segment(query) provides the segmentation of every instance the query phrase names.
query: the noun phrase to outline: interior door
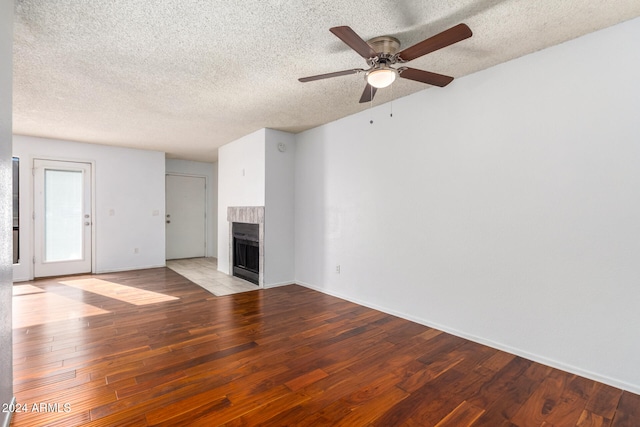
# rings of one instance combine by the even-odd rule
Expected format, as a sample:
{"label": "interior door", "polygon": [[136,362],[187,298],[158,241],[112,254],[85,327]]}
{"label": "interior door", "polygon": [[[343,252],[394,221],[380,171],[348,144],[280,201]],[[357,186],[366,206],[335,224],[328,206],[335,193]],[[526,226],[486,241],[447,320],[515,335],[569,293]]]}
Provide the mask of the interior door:
{"label": "interior door", "polygon": [[91,164],[85,163],[34,159],[34,277],[40,277],[87,273],[91,272],[92,258]]}
{"label": "interior door", "polygon": [[206,252],[206,179],[202,177],[166,174],[166,259],[174,259],[204,257]]}

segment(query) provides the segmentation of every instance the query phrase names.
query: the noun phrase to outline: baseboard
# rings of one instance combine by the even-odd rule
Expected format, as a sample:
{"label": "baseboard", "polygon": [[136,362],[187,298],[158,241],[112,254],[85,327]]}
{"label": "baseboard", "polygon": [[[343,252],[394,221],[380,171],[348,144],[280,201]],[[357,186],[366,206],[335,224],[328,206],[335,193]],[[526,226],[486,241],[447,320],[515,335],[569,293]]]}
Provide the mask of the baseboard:
{"label": "baseboard", "polygon": [[121,268],[115,269],[103,269],[95,270],[97,271],[93,274],[104,274],[122,272],[138,270],[142,270],[149,269],[166,267],[166,264],[160,264],[156,265],[140,266]]}
{"label": "baseboard", "polygon": [[296,281],[296,284],[360,305],[439,330],[461,338],[494,348],[529,360],[602,383],[631,392],[636,394],[640,394],[640,385],[633,384],[620,380],[586,370],[536,354],[532,353],[481,337],[470,334],[424,319],[393,310],[365,301],[325,289],[321,287],[298,281]]}
{"label": "baseboard", "polygon": [[283,286],[292,285],[296,283],[292,281],[287,281],[285,282],[276,283],[270,284],[266,284],[262,287],[264,287],[264,289],[274,288]]}
{"label": "baseboard", "polygon": [[[2,415],[0,419],[0,427],[8,427],[10,426],[13,414],[13,411],[9,411],[5,412],[1,412],[0,414]],[[14,396],[11,401],[10,406],[15,406],[16,402],[16,398]]]}

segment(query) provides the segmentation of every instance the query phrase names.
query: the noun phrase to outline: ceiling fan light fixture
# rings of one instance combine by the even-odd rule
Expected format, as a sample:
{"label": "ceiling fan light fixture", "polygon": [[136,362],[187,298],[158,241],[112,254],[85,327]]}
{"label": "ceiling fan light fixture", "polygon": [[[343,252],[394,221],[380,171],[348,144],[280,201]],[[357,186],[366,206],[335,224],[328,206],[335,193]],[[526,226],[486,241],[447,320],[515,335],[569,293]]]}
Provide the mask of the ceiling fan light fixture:
{"label": "ceiling fan light fixture", "polygon": [[395,80],[398,74],[396,70],[392,68],[388,67],[380,67],[382,68],[377,68],[367,73],[366,77],[367,83],[376,88],[383,88],[387,87],[392,84]]}

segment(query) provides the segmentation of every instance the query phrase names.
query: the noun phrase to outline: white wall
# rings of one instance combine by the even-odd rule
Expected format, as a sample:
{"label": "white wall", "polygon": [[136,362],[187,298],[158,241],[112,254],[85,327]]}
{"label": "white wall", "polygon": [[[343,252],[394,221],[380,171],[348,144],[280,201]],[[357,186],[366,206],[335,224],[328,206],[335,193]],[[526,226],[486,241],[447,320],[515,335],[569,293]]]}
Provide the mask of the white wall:
{"label": "white wall", "polygon": [[227,220],[227,206],[265,206],[265,129],[261,129],[240,139],[219,148],[218,155],[218,269],[223,272],[229,274],[229,224]]}
{"label": "white wall", "polygon": [[296,281],[310,287],[430,325],[638,393],[640,389],[640,308],[640,83],[640,49],[629,40],[640,40],[640,18],[457,80],[446,89],[430,89],[396,101],[391,119],[388,104],[297,135],[295,174],[295,215]]}
{"label": "white wall", "polygon": [[[223,146],[219,150],[218,232],[218,269],[229,274],[229,224],[227,220],[227,206],[265,206],[264,241],[264,251],[265,255],[263,281],[265,288],[294,282],[294,184],[295,138],[293,134],[270,129],[263,129]],[[280,151],[277,146],[283,142],[286,147],[285,151]]]}
{"label": "white wall", "polygon": [[[33,255],[32,211],[33,177],[30,171],[34,158],[45,158],[94,162],[94,202],[95,206],[94,221],[95,236],[94,249],[94,272],[99,273],[165,266],[165,228],[164,219],[165,203],[164,190],[165,161],[163,152],[139,150],[100,145],[14,135],[13,153],[20,158],[20,217],[21,264],[14,266],[14,281],[33,279],[32,265],[29,261]],[[134,248],[138,248],[140,253],[134,254]]]}
{"label": "white wall", "polygon": [[206,256],[211,257],[217,257],[217,219],[218,215],[217,204],[217,163],[210,163],[173,159],[166,159],[166,174],[172,174],[190,176],[205,177],[206,186]]}
{"label": "white wall", "polygon": [[[11,161],[12,153],[12,64],[13,12],[14,2],[9,0],[0,0],[0,66],[0,373],[0,404],[8,404],[13,400],[12,375],[13,358],[12,347],[12,210],[12,165]],[[0,425],[8,425],[11,413],[6,412],[0,412]]]}
{"label": "white wall", "polygon": [[[265,133],[265,238],[264,286],[267,287],[293,283],[295,271],[294,266],[294,186],[295,136],[289,133],[266,128]],[[280,151],[277,146],[281,143],[285,144],[285,151]]]}

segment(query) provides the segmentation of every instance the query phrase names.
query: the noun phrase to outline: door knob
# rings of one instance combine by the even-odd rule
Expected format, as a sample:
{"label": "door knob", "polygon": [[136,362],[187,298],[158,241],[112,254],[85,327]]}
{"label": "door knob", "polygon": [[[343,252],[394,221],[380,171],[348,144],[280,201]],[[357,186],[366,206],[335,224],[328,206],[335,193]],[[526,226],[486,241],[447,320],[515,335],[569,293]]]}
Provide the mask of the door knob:
{"label": "door knob", "polygon": [[167,220],[166,223],[168,224],[172,221],[169,220]]}
{"label": "door knob", "polygon": [[89,226],[91,223],[87,221],[87,222],[84,223],[85,226]]}

